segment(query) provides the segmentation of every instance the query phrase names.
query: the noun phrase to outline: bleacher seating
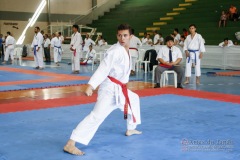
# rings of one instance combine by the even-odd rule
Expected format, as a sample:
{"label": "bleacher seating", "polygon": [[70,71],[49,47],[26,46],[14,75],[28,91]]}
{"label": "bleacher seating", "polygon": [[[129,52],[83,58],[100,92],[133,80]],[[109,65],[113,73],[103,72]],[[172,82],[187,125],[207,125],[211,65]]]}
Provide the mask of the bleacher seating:
{"label": "bleacher seating", "polygon": [[226,37],[234,41],[236,41],[235,34],[239,29],[240,21],[236,22],[227,21],[227,27],[223,28],[218,28],[218,23],[220,15],[222,10],[228,10],[231,4],[235,4],[239,10],[240,8],[240,4],[237,0],[235,2],[227,0],[183,0],[158,0],[160,1],[152,0],[126,0],[116,7],[117,8],[112,9],[97,20],[93,21],[94,22],[88,26],[96,27],[98,32],[102,32],[104,37],[111,44],[116,42],[116,28],[118,24],[123,23],[129,23],[135,30],[135,34],[139,33],[140,38],[145,31],[151,32],[156,29],[163,34],[163,38],[164,37],[173,32],[173,28],[179,28],[180,33],[183,28],[188,28],[188,24],[194,23],[197,25],[197,29],[199,33],[201,33],[205,40],[207,45],[216,45],[220,42]]}

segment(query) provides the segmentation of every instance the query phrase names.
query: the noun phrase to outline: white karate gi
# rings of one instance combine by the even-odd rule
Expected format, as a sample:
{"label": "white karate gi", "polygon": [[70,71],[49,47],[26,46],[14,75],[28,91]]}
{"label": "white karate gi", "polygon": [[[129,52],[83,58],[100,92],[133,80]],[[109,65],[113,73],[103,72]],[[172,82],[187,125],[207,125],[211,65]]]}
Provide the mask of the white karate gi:
{"label": "white karate gi", "polygon": [[[42,46],[43,42],[43,36],[39,31],[38,33],[34,35],[33,41],[31,45],[31,47],[35,50],[33,51],[37,51],[34,54],[34,60],[37,68],[38,67],[42,68],[44,67],[43,64],[43,46],[42,48],[43,44]],[[38,51],[37,52],[38,47],[40,47]]]}
{"label": "white karate gi", "polygon": [[150,39],[144,38],[142,40],[142,45],[152,45],[148,43],[152,43],[152,39],[148,38]]}
{"label": "white karate gi", "polygon": [[[123,83],[128,83],[129,79],[129,76],[131,68],[131,59],[126,51],[124,47],[123,47],[118,43],[108,49],[103,60],[98,68],[88,83],[95,89],[100,85],[98,92],[98,96],[97,101],[94,108],[88,116],[84,118],[73,131],[70,139],[83,144],[87,145],[90,141],[96,132],[98,128],[104,120],[113,110],[118,109],[124,110],[125,98],[122,92],[122,88],[118,85],[112,82],[107,76],[113,77]],[[131,105],[132,111],[128,106],[128,112],[127,127],[129,131],[135,129],[138,124],[141,124],[140,111],[140,104],[138,95],[129,90],[128,89],[128,93]],[[134,124],[132,116],[132,112],[135,117],[136,121]]]}
{"label": "white karate gi", "polygon": [[135,71],[136,66],[136,62],[139,55],[137,54],[139,54],[138,51],[138,46],[142,46],[142,44],[139,38],[133,35],[132,36],[132,37],[130,41],[130,45],[129,52],[131,56],[132,62],[132,70]]}
{"label": "white karate gi", "polygon": [[154,37],[154,45],[159,41],[160,35],[158,34],[157,33]]}
{"label": "white karate gi", "polygon": [[181,35],[179,33],[175,36],[174,41],[174,43],[175,41],[177,45],[179,43],[181,39]]}
{"label": "white karate gi", "polygon": [[[228,40],[228,44],[227,47],[233,46],[234,45],[232,41],[233,40]],[[224,42],[222,42],[218,45],[221,47],[225,47],[223,46]]]}
{"label": "white karate gi", "polygon": [[87,62],[87,64],[92,64],[94,59],[95,59],[96,53],[97,52],[93,49],[90,51],[89,49],[88,53],[87,53],[85,58],[87,59],[82,62],[85,63]]}
{"label": "white karate gi", "polygon": [[75,56],[73,51],[72,55],[72,71],[80,71],[80,57],[79,57],[82,51],[82,43],[83,43],[81,35],[79,32],[75,32],[77,33],[72,34],[71,39],[70,47],[72,47],[75,51],[76,49],[75,54]]}
{"label": "white karate gi", "polygon": [[8,61],[9,57],[9,55],[10,55],[12,62],[14,59],[14,54],[15,40],[11,35],[8,35],[5,42],[6,50],[4,57],[4,61]]}
{"label": "white karate gi", "polygon": [[186,62],[185,76],[187,77],[191,77],[191,71],[192,63],[196,63],[195,66],[195,74],[197,77],[201,76],[201,72],[200,65],[201,61],[199,57],[200,53],[201,53],[205,52],[205,48],[203,39],[201,35],[197,33],[196,33],[193,38],[192,40],[191,35],[188,35],[184,42],[184,53],[187,49],[191,57],[187,57]]}
{"label": "white karate gi", "polygon": [[54,54],[54,62],[56,63],[61,62],[62,52],[62,45],[61,47],[62,43],[62,39],[59,37],[54,37],[51,41],[51,47],[53,48]]}
{"label": "white karate gi", "polygon": [[[89,46],[91,45],[95,45],[95,42],[90,38],[87,39],[86,37],[84,40],[84,46],[83,50],[84,52],[88,52],[89,50]],[[82,58],[81,56],[80,58]]]}

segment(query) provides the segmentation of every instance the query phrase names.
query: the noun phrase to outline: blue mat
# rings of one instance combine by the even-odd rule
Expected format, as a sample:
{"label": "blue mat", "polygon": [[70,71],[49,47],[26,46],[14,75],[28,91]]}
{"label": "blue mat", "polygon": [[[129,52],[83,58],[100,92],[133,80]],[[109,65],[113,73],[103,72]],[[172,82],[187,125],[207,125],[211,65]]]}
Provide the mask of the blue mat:
{"label": "blue mat", "polygon": [[[142,124],[137,128],[143,131],[142,135],[129,137],[125,137],[124,134],[126,127],[126,123],[123,119],[123,114],[118,110],[114,111],[103,123],[88,146],[78,144],[77,146],[87,153],[84,157],[79,157],[67,154],[62,151],[63,146],[68,139],[72,130],[93,108],[94,104],[81,105],[69,107],[20,112],[5,114],[0,114],[0,142],[1,146],[0,151],[0,159],[3,160],[87,160],[168,160],[236,160],[240,159],[240,130],[239,126],[240,122],[240,105],[236,104],[172,95],[163,95],[161,96],[154,96],[141,98],[141,102]],[[226,149],[221,151],[212,149],[208,150],[201,149],[198,151],[193,151],[194,147],[202,147],[199,142],[208,142],[212,145],[206,144],[207,147],[230,147],[230,151]],[[230,145],[220,145],[218,142],[229,141]]]}
{"label": "blue mat", "polygon": [[0,70],[0,81],[3,82],[21,81],[22,80],[32,80],[41,79],[48,78],[48,76],[41,76],[33,74],[29,74],[14,72],[9,72]]}

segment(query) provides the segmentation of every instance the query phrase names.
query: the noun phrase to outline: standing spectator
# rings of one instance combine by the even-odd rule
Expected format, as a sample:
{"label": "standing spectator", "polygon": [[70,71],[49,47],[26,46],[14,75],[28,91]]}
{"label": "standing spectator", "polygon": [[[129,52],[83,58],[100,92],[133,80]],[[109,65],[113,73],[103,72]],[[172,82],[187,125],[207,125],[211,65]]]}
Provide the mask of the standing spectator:
{"label": "standing spectator", "polygon": [[180,36],[178,28],[175,28],[174,31],[175,38],[174,39],[174,45],[177,45],[180,41],[181,36]]}
{"label": "standing spectator", "polygon": [[226,16],[225,11],[222,11],[222,13],[220,17],[219,24],[219,26],[220,28],[222,23],[224,28],[226,26],[227,14]]}
{"label": "standing spectator", "polygon": [[61,32],[58,32],[59,37],[60,37],[62,45],[64,42],[64,38]]}
{"label": "standing spectator", "polygon": [[142,44],[145,45],[152,45],[152,39],[150,38],[150,34],[147,34],[146,38],[142,39]]}
{"label": "standing spectator", "polygon": [[230,20],[235,21],[237,21],[238,17],[237,12],[237,8],[233,5],[231,5],[229,9],[230,16]]}
{"label": "standing spectator", "polygon": [[186,28],[183,29],[183,34],[185,38],[187,37],[189,33],[188,32]]}
{"label": "standing spectator", "polygon": [[159,44],[159,40],[160,36],[157,32],[158,31],[154,31],[154,34],[153,45],[158,45]]}
{"label": "standing spectator", "polygon": [[43,40],[44,45],[44,49],[45,61],[47,62],[51,62],[50,49],[51,43],[49,37],[48,39],[48,34],[45,34],[44,37],[44,42]]}

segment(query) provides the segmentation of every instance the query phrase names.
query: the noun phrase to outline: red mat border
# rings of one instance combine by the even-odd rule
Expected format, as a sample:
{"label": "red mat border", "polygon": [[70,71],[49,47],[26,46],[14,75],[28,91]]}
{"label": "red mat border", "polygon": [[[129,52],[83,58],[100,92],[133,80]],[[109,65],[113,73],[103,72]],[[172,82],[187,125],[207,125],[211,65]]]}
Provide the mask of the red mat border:
{"label": "red mat border", "polygon": [[[0,105],[0,113],[6,113],[24,111],[43,109],[51,108],[66,107],[76,105],[91,103],[96,102],[97,94],[95,94],[91,97],[83,96],[76,96],[64,98],[55,99],[43,100],[20,102],[13,103],[3,104]],[[201,91],[182,89],[168,88],[154,89],[150,88],[152,89],[146,89],[133,91],[136,93],[141,97],[152,96],[167,94],[173,94],[183,96],[199,98],[210,100],[214,100],[224,102],[228,102],[233,103],[240,104],[240,96],[236,95],[217,93],[211,92]]]}

